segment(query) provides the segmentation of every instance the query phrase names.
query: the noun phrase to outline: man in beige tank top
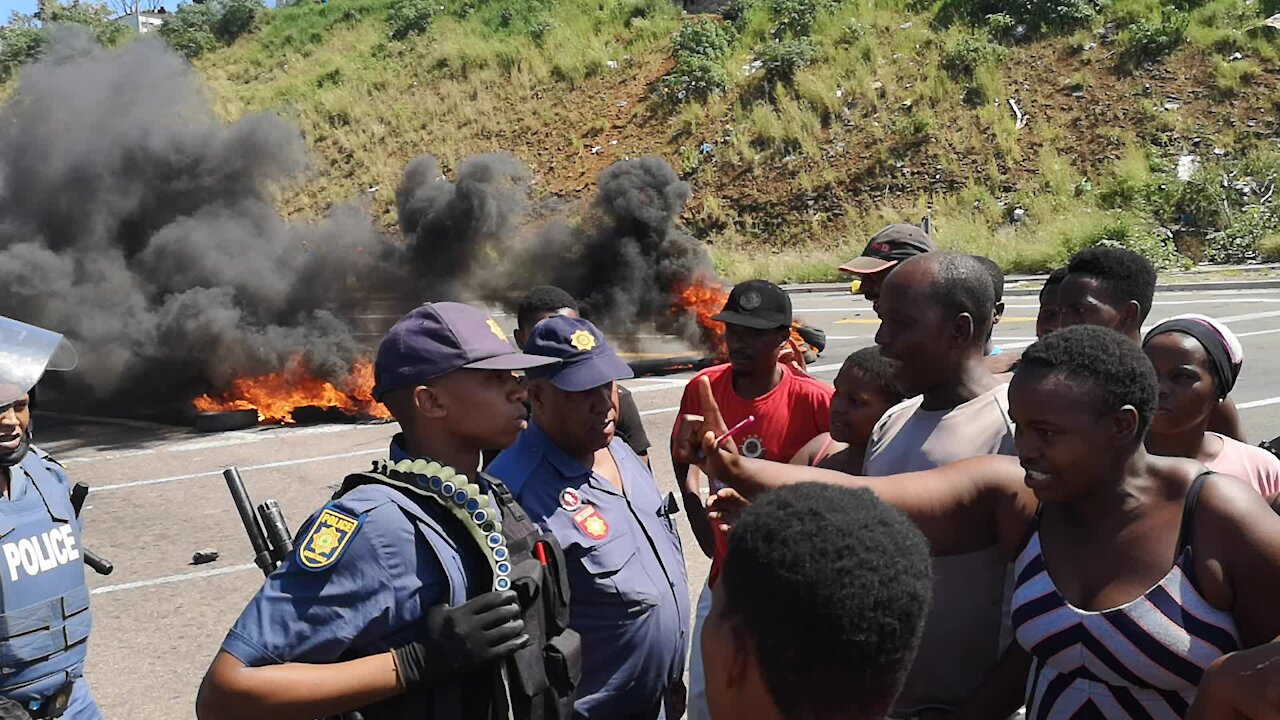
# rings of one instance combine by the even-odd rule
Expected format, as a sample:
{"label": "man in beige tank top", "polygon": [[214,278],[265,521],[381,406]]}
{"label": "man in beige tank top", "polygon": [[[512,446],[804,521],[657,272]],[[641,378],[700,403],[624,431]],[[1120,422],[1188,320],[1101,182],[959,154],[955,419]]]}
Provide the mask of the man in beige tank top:
{"label": "man in beige tank top", "polygon": [[[873,430],[864,465],[865,475],[880,476],[932,468],[970,457],[991,454],[1014,455],[1014,426],[1007,413],[1007,386],[990,373],[984,361],[985,343],[992,319],[994,295],[988,272],[975,257],[934,251],[902,262],[884,282],[877,309],[882,323],[875,339],[885,356],[898,361],[894,382],[909,399],[889,410]],[[1008,714],[1018,707],[1018,695],[983,686],[1009,643],[1008,604],[1011,581],[1009,567],[994,544],[990,549],[966,555],[934,559],[933,601],[918,654],[894,709],[893,718],[942,717],[962,708],[975,717],[993,718]]]}

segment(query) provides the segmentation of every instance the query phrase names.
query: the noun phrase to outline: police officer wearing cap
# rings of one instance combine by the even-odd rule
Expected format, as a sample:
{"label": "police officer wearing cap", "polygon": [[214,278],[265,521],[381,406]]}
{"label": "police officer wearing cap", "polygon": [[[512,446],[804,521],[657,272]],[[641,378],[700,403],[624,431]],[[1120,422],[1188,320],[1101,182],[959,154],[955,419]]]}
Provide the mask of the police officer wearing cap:
{"label": "police officer wearing cap", "polygon": [[0,491],[0,629],[0,719],[55,718],[86,720],[102,718],[83,676],[91,620],[78,523],[65,473],[55,461],[31,444],[30,393],[46,369],[69,370],[76,364],[75,352],[60,334],[0,317]]}
{"label": "police officer wearing cap", "polygon": [[885,227],[872,236],[860,256],[837,268],[855,275],[859,280],[858,291],[875,307],[878,302],[881,287],[892,269],[899,263],[914,256],[934,251],[935,247],[927,231],[919,226],[906,223],[896,223]]}
{"label": "police officer wearing cap", "polygon": [[444,720],[568,720],[581,660],[577,634],[567,629],[568,603],[560,546],[534,526],[503,484],[478,472],[481,448],[508,446],[525,426],[524,391],[513,372],[557,363],[555,359],[515,353],[497,324],[481,310],[455,302],[422,305],[397,322],[382,340],[376,360],[374,396],[387,406],[403,430],[392,439],[388,457],[375,462],[369,471],[348,475],[333,498],[303,525],[293,554],[269,577],[228,634],[203,683],[196,707],[201,718],[401,718]]}
{"label": "police officer wearing cap", "polygon": [[684,558],[672,516],[677,507],[674,496],[661,496],[651,473],[628,445],[615,436],[616,410],[611,400],[615,381],[632,377],[631,369],[617,357],[597,328],[586,320],[556,315],[534,326],[524,351],[560,360],[559,364],[529,370],[527,375],[533,420],[514,445],[501,454],[488,471],[505,482],[534,519],[564,545],[572,597],[570,627],[581,635],[584,655],[583,675],[575,708],[578,718],[609,720],[653,720],[664,711],[671,718],[683,716],[685,697],[683,681],[690,609]]}

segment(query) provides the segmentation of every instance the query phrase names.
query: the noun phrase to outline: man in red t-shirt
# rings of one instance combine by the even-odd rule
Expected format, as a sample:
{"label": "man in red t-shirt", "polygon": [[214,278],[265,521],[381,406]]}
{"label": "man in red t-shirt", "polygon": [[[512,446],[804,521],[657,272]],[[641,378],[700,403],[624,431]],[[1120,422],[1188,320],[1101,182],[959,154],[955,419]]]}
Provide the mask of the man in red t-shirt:
{"label": "man in red t-shirt", "polygon": [[[812,438],[829,430],[829,411],[833,390],[830,386],[779,363],[779,354],[789,341],[793,310],[789,296],[778,286],[764,280],[750,280],[734,287],[722,312],[712,318],[725,324],[729,362],[700,372],[686,387],[677,416],[702,413],[696,385],[697,377],[708,376],[713,395],[729,428],[753,414],[756,420],[733,434],[741,454],[785,463]],[[698,481],[690,476],[690,466],[676,463],[675,470],[692,530],[705,554],[713,558],[710,576],[698,604],[692,644],[688,712],[690,720],[706,720],[709,716],[706,706],[699,637],[702,622],[710,608],[710,586],[716,581],[726,547],[723,537],[713,530],[707,518]],[[711,477],[712,491],[719,486]]]}

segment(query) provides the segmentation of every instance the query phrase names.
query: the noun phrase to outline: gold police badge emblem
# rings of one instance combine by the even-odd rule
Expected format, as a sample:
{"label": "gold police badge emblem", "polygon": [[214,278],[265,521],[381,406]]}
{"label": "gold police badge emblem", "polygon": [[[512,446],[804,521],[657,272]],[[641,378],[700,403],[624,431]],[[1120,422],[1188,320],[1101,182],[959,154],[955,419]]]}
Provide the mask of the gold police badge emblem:
{"label": "gold police badge emblem", "polygon": [[363,521],[363,516],[355,518],[326,506],[300,545],[298,551],[298,560],[303,567],[310,570],[320,570],[332,566],[338,559]]}
{"label": "gold police badge emblem", "polygon": [[499,339],[506,343],[507,341],[506,337],[499,325],[491,318],[487,318],[487,324],[492,333]]}
{"label": "gold police badge emblem", "polygon": [[573,333],[570,338],[571,345],[576,349],[584,352],[589,351],[596,347],[596,339],[586,330],[578,330]]}

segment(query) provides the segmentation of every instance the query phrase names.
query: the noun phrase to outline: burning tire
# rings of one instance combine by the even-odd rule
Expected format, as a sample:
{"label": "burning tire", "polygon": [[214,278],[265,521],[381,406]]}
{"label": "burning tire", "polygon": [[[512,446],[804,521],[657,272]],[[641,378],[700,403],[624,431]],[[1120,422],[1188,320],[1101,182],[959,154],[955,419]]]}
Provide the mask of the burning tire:
{"label": "burning tire", "polygon": [[628,363],[636,377],[668,375],[686,371],[699,371],[716,364],[715,358],[708,356],[685,355],[687,356],[673,356],[668,358],[637,360]]}
{"label": "burning tire", "polygon": [[195,429],[200,432],[211,433],[245,429],[258,425],[258,411],[254,409],[242,409],[218,412],[205,412],[197,413],[195,421]]}

